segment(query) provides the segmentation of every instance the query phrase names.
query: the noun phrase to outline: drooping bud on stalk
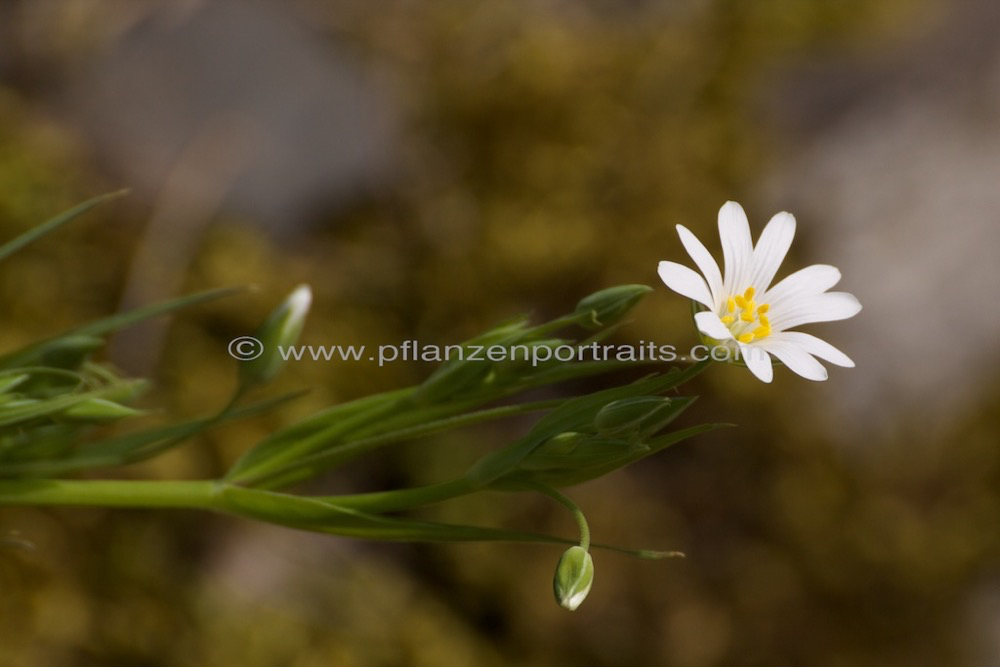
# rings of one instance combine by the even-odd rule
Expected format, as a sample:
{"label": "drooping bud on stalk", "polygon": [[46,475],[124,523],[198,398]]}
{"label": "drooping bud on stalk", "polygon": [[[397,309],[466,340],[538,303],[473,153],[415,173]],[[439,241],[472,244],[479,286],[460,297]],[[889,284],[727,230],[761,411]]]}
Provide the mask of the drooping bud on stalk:
{"label": "drooping bud on stalk", "polygon": [[653,288],[643,285],[623,285],[602,290],[588,296],[581,300],[576,307],[574,314],[579,315],[589,314],[588,318],[580,322],[580,326],[589,329],[598,329],[616,323],[647,293]]}
{"label": "drooping bud on stalk", "polygon": [[262,350],[259,356],[242,363],[240,367],[240,382],[244,386],[267,381],[273,378],[282,367],[284,359],[280,351],[296,344],[300,335],[311,304],[312,294],[309,285],[299,285],[285,300],[279,307],[275,309],[253,337]]}
{"label": "drooping bud on stalk", "polygon": [[571,611],[576,610],[586,598],[592,586],[594,574],[594,567],[592,558],[587,550],[580,546],[573,546],[562,555],[557,566],[554,579],[554,591],[555,597],[560,606]]}

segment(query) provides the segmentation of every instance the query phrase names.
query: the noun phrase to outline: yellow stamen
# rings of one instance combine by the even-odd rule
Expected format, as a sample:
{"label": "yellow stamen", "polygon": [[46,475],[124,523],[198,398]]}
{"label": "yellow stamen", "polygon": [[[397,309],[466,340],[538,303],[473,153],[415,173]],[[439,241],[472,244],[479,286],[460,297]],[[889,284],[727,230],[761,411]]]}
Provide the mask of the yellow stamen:
{"label": "yellow stamen", "polygon": [[[753,298],[756,292],[755,287],[749,286],[742,294],[738,294],[728,297],[726,301],[726,314],[720,317],[723,324],[730,328],[737,341],[744,344],[767,337],[771,334],[771,325],[769,320],[766,316],[770,309],[770,304],[757,305]],[[746,328],[743,323],[752,325]],[[743,329],[744,333],[736,334]],[[755,322],[757,326],[753,327]]]}

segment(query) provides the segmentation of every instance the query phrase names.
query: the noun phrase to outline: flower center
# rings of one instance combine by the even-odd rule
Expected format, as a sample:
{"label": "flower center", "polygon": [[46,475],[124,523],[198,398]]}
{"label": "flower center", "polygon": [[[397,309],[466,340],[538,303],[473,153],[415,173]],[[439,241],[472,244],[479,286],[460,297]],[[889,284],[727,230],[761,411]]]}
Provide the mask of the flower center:
{"label": "flower center", "polygon": [[771,332],[770,323],[766,314],[770,308],[769,304],[762,304],[758,306],[753,299],[756,290],[751,286],[741,295],[737,294],[728,298],[725,307],[725,311],[720,317],[721,321],[726,325],[737,340],[742,343],[747,343],[767,337]]}

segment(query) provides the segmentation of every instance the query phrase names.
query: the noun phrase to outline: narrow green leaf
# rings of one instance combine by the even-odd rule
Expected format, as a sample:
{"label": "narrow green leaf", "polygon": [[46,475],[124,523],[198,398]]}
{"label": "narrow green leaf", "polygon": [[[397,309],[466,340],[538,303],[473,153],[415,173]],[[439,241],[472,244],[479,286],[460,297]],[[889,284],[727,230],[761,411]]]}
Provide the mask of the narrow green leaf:
{"label": "narrow green leaf", "polygon": [[[558,382],[597,375],[637,365],[629,362],[612,361],[565,364],[539,376],[532,376],[518,384],[491,388],[487,391],[437,406],[415,406],[411,400],[413,388],[367,397],[333,407],[304,421],[271,434],[243,456],[225,476],[227,481],[267,488],[280,488],[309,478],[344,463],[374,446],[369,443],[355,448],[354,442],[376,439],[379,445],[389,444],[393,438],[381,438],[384,434],[400,431],[425,423],[445,420],[478,409],[483,405],[538,387]],[[655,381],[661,392],[673,389],[703,370],[706,366],[702,363],[683,370],[673,369]],[[640,390],[633,387],[624,395],[629,396]]]}
{"label": "narrow green leaf", "polygon": [[71,333],[78,335],[104,335],[146,320],[211,301],[216,300],[246,291],[246,287],[230,287],[207,290],[174,299],[138,308],[104,318],[75,328]]}
{"label": "narrow green leaf", "polygon": [[241,292],[245,288],[220,288],[202,292],[116,314],[66,331],[50,339],[32,344],[19,350],[0,356],[0,368],[11,368],[36,364],[40,363],[48,351],[61,345],[62,341],[75,338],[86,339],[90,337],[102,336],[145,320]]}
{"label": "narrow green leaf", "polygon": [[94,398],[104,398],[113,397],[132,386],[144,384],[144,381],[135,381],[116,386],[106,387],[90,391],[60,396],[38,401],[26,401],[19,405],[5,404],[0,412],[0,428],[42,417],[53,416],[63,412],[71,407]]}
{"label": "narrow green leaf", "polygon": [[432,522],[399,517],[382,516],[340,506],[334,501],[227,485],[221,488],[217,497],[217,508],[228,513],[304,530],[372,540],[422,542],[491,541],[526,542],[568,544],[574,541],[541,534],[473,526]]}
{"label": "narrow green leaf", "polygon": [[13,427],[5,430],[4,436],[0,441],[0,458],[3,462],[0,466],[0,476],[6,476],[11,467],[27,461],[60,459],[71,452],[81,434],[81,428],[70,424],[49,422],[49,423],[35,425],[31,428]]}
{"label": "narrow green leaf", "polygon": [[29,373],[13,373],[0,376],[0,394],[5,394],[17,387],[30,378]]}
{"label": "narrow green leaf", "polygon": [[515,491],[525,489],[517,481],[520,477],[555,487],[572,486],[601,477],[617,470],[633,464],[670,446],[697,435],[728,426],[727,424],[701,424],[669,433],[646,442],[646,446],[624,451],[620,457],[600,462],[591,467],[582,466],[578,468],[544,471],[533,471],[529,474],[518,472],[512,474],[509,479],[500,480],[490,488]]}
{"label": "narrow green leaf", "polygon": [[[304,530],[354,538],[388,541],[423,542],[456,542],[487,541],[568,545],[578,544],[578,540],[530,532],[377,515],[338,505],[336,498],[320,499],[226,485],[217,492],[216,508],[228,513]],[[592,543],[592,547],[621,553],[642,559],[658,559],[682,556],[678,551],[636,550],[600,543]]]}
{"label": "narrow green leaf", "polygon": [[375,435],[353,439],[296,459],[283,466],[270,469],[266,477],[241,478],[240,483],[268,488],[282,488],[299,481],[310,478],[380,446],[405,442],[453,429],[557,407],[563,400],[558,399],[505,406],[452,415],[401,428],[382,431]]}
{"label": "narrow green leaf", "polygon": [[86,469],[124,465],[148,459],[184,442],[191,437],[218,425],[261,414],[302,395],[303,392],[295,392],[262,401],[237,409],[232,409],[220,415],[215,415],[126,434],[84,444],[73,455],[57,460],[29,461],[4,464],[0,470],[0,476],[17,477],[42,477],[55,476]]}
{"label": "narrow green leaf", "polygon": [[93,398],[80,402],[68,408],[60,414],[62,418],[87,422],[93,422],[112,421],[120,419],[139,416],[142,412],[133,408],[102,398]]}
{"label": "narrow green leaf", "polygon": [[127,191],[123,190],[116,192],[105,194],[86,201],[58,215],[43,223],[32,228],[26,232],[0,246],[0,261],[6,258],[36,240],[48,234],[93,208],[105,202],[119,198],[125,195]]}
{"label": "narrow green leaf", "polygon": [[359,425],[376,421],[388,414],[411,393],[412,388],[370,396],[335,406],[305,421],[275,432],[263,440],[241,457],[225,475],[227,481],[241,483],[265,477],[273,471],[283,469],[288,464],[312,453],[331,440]]}
{"label": "narrow green leaf", "polygon": [[520,462],[533,450],[547,440],[561,433],[576,431],[589,428],[595,414],[607,404],[617,400],[644,395],[655,395],[675,387],[696,372],[694,367],[681,371],[674,370],[664,375],[650,377],[625,386],[612,388],[569,400],[538,422],[528,435],[517,443],[486,456],[474,465],[467,473],[467,478],[475,484],[486,485],[515,470]]}

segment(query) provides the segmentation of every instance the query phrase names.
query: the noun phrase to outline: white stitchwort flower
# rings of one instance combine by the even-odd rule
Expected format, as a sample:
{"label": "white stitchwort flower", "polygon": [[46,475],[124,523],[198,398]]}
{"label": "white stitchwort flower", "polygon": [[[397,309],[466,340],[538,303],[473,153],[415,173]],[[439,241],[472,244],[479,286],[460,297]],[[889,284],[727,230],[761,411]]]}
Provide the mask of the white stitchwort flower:
{"label": "white stitchwort flower", "polygon": [[790,330],[798,325],[851,318],[861,310],[861,305],[853,295],[843,292],[828,292],[842,277],[838,269],[828,265],[813,265],[793,273],[772,286],[772,281],[791,244],[795,230],[795,218],[786,211],[775,215],[762,232],[755,247],[752,241],[747,216],[739,203],[729,201],[720,209],[718,222],[724,262],[724,273],[702,243],[685,227],[676,225],[681,241],[702,275],[680,264],[663,260],[658,267],[659,277],[671,289],[707,308],[695,315],[696,327],[715,345],[736,351],[753,374],[765,383],[773,380],[771,354],[794,372],[809,380],[826,380],[827,371],[816,357],[840,366],[854,367],[853,361],[832,345],[809,334]]}

